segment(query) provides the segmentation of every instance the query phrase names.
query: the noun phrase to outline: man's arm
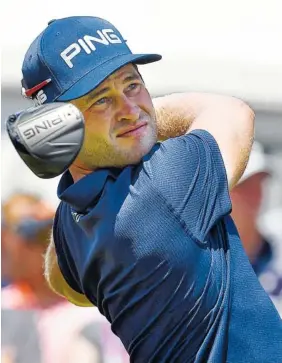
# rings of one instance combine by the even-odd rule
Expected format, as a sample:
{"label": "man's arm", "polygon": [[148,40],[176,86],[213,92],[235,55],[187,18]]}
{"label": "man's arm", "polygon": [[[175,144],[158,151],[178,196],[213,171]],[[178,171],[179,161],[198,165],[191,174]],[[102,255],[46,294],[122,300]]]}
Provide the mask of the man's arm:
{"label": "man's arm", "polygon": [[45,278],[48,284],[53,291],[59,295],[65,297],[69,301],[75,305],[83,307],[93,307],[93,305],[86,297],[86,296],[77,292],[71,288],[64,278],[59,267],[56,252],[54,242],[51,234],[51,240],[46,252],[45,256],[44,265],[44,272]]}
{"label": "man's arm", "polygon": [[202,129],[208,131],[216,140],[220,149],[225,166],[230,190],[234,187],[241,177],[246,167],[253,142],[254,132],[254,113],[250,107],[242,101],[232,97],[201,93],[181,93],[179,94],[174,94],[154,99],[154,104],[156,111],[159,139],[161,140],[182,135],[196,129]]}

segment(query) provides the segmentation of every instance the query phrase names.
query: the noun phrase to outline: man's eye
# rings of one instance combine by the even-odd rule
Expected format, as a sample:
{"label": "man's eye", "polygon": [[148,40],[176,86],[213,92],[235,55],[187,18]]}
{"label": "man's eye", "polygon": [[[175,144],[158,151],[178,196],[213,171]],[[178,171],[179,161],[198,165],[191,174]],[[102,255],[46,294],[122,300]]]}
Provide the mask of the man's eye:
{"label": "man's eye", "polygon": [[131,91],[139,88],[140,86],[140,84],[138,83],[133,83],[129,85],[126,89],[126,91]]}
{"label": "man's eye", "polygon": [[109,98],[108,97],[104,97],[100,99],[95,102],[94,105],[102,105],[108,102]]}

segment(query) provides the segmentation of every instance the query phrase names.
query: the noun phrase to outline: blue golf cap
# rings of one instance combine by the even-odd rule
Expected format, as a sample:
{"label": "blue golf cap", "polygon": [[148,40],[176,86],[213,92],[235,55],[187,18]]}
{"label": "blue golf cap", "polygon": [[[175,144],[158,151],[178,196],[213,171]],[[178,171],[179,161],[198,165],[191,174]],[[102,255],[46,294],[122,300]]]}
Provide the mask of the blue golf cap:
{"label": "blue golf cap", "polygon": [[50,21],[47,27],[33,42],[25,55],[22,67],[23,78],[22,82],[23,93],[26,97],[35,98],[41,103],[57,101],[67,101],[81,97],[93,90],[111,74],[128,63],[143,64],[154,62],[160,60],[161,56],[157,54],[133,54],[120,33],[113,25],[104,19],[88,16],[76,16]]}

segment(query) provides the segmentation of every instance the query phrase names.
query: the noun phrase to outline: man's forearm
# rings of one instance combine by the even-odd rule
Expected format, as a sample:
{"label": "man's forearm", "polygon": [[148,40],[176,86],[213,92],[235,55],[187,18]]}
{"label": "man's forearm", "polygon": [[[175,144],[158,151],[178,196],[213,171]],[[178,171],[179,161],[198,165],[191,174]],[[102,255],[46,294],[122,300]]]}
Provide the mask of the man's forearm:
{"label": "man's forearm", "polygon": [[[187,105],[187,94],[173,94],[165,96],[156,98],[153,101],[155,109],[156,115],[157,126],[158,134],[158,140],[162,141],[166,139],[183,135],[186,133],[195,118],[195,113],[193,112],[193,108]],[[181,102],[181,108],[179,106]]]}
{"label": "man's forearm", "polygon": [[246,103],[239,99],[233,97],[201,93],[183,93],[181,94],[174,94],[167,96],[154,99],[157,121],[158,133],[158,137],[160,141],[179,136],[196,129],[206,130],[214,137],[220,149],[226,170],[230,190],[234,187],[242,175],[247,164],[251,149],[254,136],[254,125],[255,115],[253,111]]}
{"label": "man's forearm", "polygon": [[156,98],[153,101],[155,108],[157,121],[158,135],[158,140],[166,140],[166,139],[183,135],[187,133],[195,120],[205,112],[209,110],[214,114],[216,112],[220,113],[222,108],[227,104],[239,101],[232,97],[205,93],[177,93]]}

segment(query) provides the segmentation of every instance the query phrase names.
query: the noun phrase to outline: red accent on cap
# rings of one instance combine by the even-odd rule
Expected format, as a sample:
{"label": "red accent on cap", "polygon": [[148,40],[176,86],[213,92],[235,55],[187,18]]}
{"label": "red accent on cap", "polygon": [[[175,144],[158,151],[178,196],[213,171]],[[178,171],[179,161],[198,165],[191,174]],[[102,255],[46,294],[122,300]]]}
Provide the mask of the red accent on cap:
{"label": "red accent on cap", "polygon": [[41,89],[49,83],[51,82],[51,78],[48,79],[31,88],[24,91],[24,92],[26,96],[26,97],[30,97],[36,92]]}

